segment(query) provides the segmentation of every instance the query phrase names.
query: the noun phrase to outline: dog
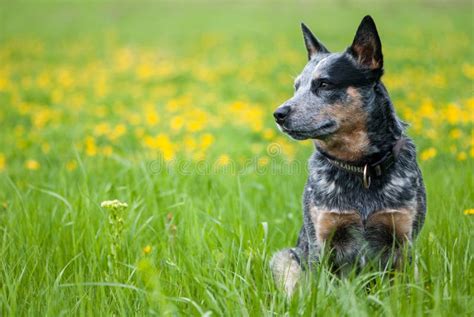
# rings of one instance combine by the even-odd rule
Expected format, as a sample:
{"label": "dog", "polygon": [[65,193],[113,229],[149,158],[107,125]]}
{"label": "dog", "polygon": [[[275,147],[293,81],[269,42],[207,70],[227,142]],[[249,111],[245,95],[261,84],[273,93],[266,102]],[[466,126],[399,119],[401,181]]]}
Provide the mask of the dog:
{"label": "dog", "polygon": [[416,160],[416,149],[412,140],[405,135],[404,131],[407,125],[398,118],[381,78],[383,74],[383,57],[381,43],[374,21],[370,16],[366,16],[360,23],[351,46],[341,53],[331,53],[312,33],[305,24],[301,25],[308,56],[308,61],[302,72],[295,80],[293,96],[276,109],[273,115],[280,130],[295,140],[312,139],[316,148],[309,160],[309,176],[303,193],[303,225],[299,234],[296,247],[282,250],[276,253],[269,262],[275,282],[291,296],[304,271],[320,263],[322,254],[327,252],[331,271],[343,277],[355,268],[360,269],[374,262],[383,269],[398,269],[408,256],[403,256],[423,226],[426,212],[426,196],[422,175]]}

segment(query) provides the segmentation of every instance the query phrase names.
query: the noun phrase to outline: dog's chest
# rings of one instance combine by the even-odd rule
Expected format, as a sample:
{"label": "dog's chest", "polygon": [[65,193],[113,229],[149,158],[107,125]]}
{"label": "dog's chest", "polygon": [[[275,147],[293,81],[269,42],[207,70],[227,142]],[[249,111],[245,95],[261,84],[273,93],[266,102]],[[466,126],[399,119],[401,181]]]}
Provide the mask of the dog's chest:
{"label": "dog's chest", "polygon": [[323,242],[335,236],[349,235],[340,241],[358,237],[367,238],[382,233],[395,236],[400,240],[411,239],[413,224],[416,212],[416,205],[414,201],[414,194],[405,187],[409,187],[410,179],[403,179],[395,174],[380,186],[381,187],[368,190],[360,186],[358,177],[351,175],[344,180],[332,178],[327,175],[320,175],[319,179],[309,179],[304,195],[305,211],[308,215],[315,235],[314,239]]}

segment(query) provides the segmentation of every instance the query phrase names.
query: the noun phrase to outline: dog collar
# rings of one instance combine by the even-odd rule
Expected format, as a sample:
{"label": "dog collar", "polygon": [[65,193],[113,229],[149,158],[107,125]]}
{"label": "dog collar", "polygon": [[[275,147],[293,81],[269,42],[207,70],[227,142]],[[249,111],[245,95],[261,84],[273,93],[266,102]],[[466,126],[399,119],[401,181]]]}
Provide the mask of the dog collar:
{"label": "dog collar", "polygon": [[325,153],[319,149],[318,150],[322,155],[331,165],[362,177],[363,184],[366,189],[370,188],[372,178],[380,177],[384,174],[392,167],[396,160],[400,151],[404,144],[406,139],[401,137],[395,144],[393,148],[382,156],[382,158],[376,161],[363,164],[357,164],[349,163],[344,161],[338,160]]}

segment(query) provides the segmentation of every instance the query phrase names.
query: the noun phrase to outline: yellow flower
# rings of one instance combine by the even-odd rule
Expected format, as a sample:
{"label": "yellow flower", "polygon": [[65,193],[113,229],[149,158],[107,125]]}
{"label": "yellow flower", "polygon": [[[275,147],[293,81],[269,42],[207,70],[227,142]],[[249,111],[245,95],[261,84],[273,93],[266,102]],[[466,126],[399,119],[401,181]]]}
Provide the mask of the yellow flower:
{"label": "yellow flower", "polygon": [[421,152],[420,157],[422,161],[425,161],[434,158],[436,156],[437,152],[435,148],[431,147],[431,148],[425,150]]}
{"label": "yellow flower", "polygon": [[184,120],[182,116],[174,116],[171,120],[170,125],[171,129],[176,131],[181,129],[184,124]]}
{"label": "yellow flower", "polygon": [[463,72],[466,77],[470,79],[474,79],[474,65],[467,64],[463,64],[462,69]]}
{"label": "yellow flower", "polygon": [[108,136],[110,140],[115,140],[123,135],[127,130],[126,126],[123,124],[117,124],[119,125],[115,126],[111,133]]}
{"label": "yellow flower", "polygon": [[110,127],[108,123],[104,122],[102,123],[100,123],[94,127],[94,134],[98,136],[104,135],[110,132]]}
{"label": "yellow flower", "polygon": [[436,114],[433,102],[431,99],[424,99],[421,105],[419,110],[419,114],[423,117],[429,118],[433,118]]}
{"label": "yellow flower", "polygon": [[154,72],[154,66],[149,63],[143,63],[139,65],[136,71],[136,73],[139,79],[146,80],[153,76]]}
{"label": "yellow flower", "polygon": [[104,146],[101,150],[103,155],[108,156],[112,155],[113,154],[113,150],[112,146],[108,145],[106,146]]}
{"label": "yellow flower", "polygon": [[153,126],[157,124],[159,121],[159,116],[155,109],[155,105],[154,104],[150,102],[145,105],[145,118],[146,122],[149,126]]}
{"label": "yellow flower", "polygon": [[454,103],[449,103],[445,111],[446,121],[447,119],[448,123],[454,124],[457,123],[463,119],[463,114],[461,110],[458,105]]}
{"label": "yellow flower", "polygon": [[265,156],[258,159],[258,166],[260,167],[268,165],[269,161],[270,161],[268,157]]}
{"label": "yellow flower", "polygon": [[77,162],[75,160],[71,160],[66,163],[66,168],[68,171],[72,171],[76,169],[77,167]]}
{"label": "yellow flower", "polygon": [[464,214],[467,215],[474,215],[474,208],[470,208],[472,209],[468,209],[464,210]]}
{"label": "yellow flower", "polygon": [[25,166],[26,164],[26,168],[30,170],[38,170],[40,168],[40,164],[35,160],[32,159],[28,160],[27,159]]}
{"label": "yellow flower", "polygon": [[5,170],[6,164],[6,159],[4,154],[2,153],[0,153],[0,172],[4,170]]}
{"label": "yellow flower", "polygon": [[450,131],[449,136],[452,139],[459,139],[462,135],[462,131],[459,129],[454,129]]}
{"label": "yellow flower", "polygon": [[146,245],[143,249],[144,254],[147,255],[151,253],[152,249],[153,248],[149,245]]}
{"label": "yellow flower", "polygon": [[274,137],[275,133],[274,129],[270,129],[268,128],[264,130],[263,131],[263,138],[266,140],[270,140]]}
{"label": "yellow flower", "polygon": [[217,166],[224,166],[228,165],[231,161],[231,160],[228,154],[223,154],[219,156],[216,162]]}
{"label": "yellow flower", "polygon": [[95,156],[97,153],[97,146],[96,146],[94,138],[90,137],[88,137],[86,138],[85,147],[85,151],[88,156]]}
{"label": "yellow flower", "polygon": [[457,159],[461,161],[466,160],[467,158],[467,154],[463,151],[461,152],[457,155]]}
{"label": "yellow flower", "polygon": [[209,133],[206,133],[202,135],[201,140],[201,144],[203,148],[208,148],[214,141],[214,137],[213,135]]}

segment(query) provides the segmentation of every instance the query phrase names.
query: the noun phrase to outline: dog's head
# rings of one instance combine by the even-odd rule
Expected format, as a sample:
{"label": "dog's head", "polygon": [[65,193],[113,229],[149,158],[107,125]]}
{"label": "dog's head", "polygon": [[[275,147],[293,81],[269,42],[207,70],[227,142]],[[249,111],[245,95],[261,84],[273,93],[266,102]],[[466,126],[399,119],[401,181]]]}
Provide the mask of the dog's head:
{"label": "dog's head", "polygon": [[355,132],[359,138],[363,138],[366,131],[368,104],[372,103],[375,97],[377,84],[383,72],[383,59],[380,40],[373,20],[370,16],[366,16],[359,26],[352,44],[347,50],[341,53],[330,53],[326,48],[311,32],[306,26],[302,24],[303,35],[308,54],[308,62],[300,75],[296,78],[294,86],[295,90],[293,97],[288,100],[274,112],[275,119],[280,129],[296,140],[314,139],[318,142],[340,143],[352,139]]}

